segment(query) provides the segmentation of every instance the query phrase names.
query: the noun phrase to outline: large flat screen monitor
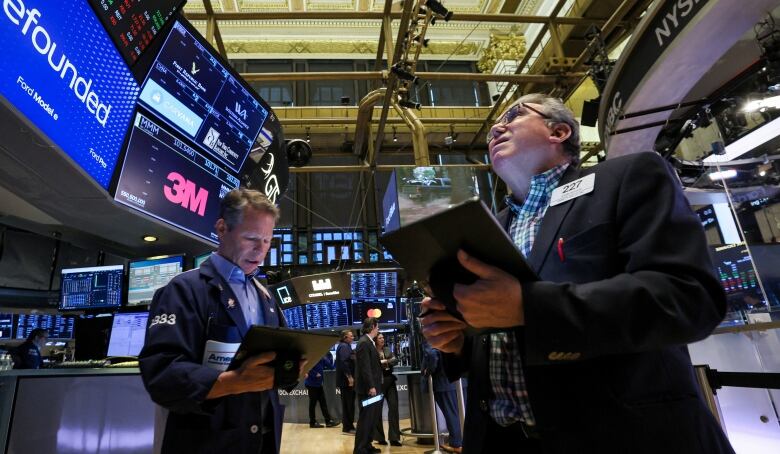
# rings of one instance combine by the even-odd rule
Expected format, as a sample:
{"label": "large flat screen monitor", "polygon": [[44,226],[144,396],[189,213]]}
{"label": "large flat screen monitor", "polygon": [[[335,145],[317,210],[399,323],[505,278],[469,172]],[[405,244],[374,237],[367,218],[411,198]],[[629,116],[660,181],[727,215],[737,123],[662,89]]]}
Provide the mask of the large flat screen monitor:
{"label": "large flat screen monitor", "polygon": [[189,139],[200,149],[234,172],[238,172],[250,152],[269,113],[268,108],[243,80],[226,67],[212,51],[197,38],[197,34],[181,20],[176,19],[142,86],[139,102],[152,111],[168,125]]}
{"label": "large flat screen monitor", "polygon": [[148,312],[140,312],[136,313],[118,313],[114,315],[108,347],[107,356],[138,356],[144,344],[146,330],[148,317]]}
{"label": "large flat screen monitor", "polygon": [[123,265],[112,265],[84,268],[62,269],[61,278],[61,295],[59,307],[62,310],[87,310],[91,309],[119,307],[122,299]]}
{"label": "large flat screen monitor", "polygon": [[286,321],[289,328],[305,330],[306,328],[304,316],[303,306],[294,306],[294,307],[283,309],[283,313]]}
{"label": "large flat screen monitor", "polygon": [[108,189],[136,103],[140,87],[86,0],[65,1],[4,1],[4,10],[0,15],[0,63],[0,94],[23,116],[54,143],[80,168],[103,188]]}
{"label": "large flat screen monitor", "polygon": [[0,313],[0,340],[11,340],[13,337],[13,314],[7,313]]}
{"label": "large flat screen monitor", "polygon": [[398,294],[398,276],[397,271],[378,270],[376,271],[352,271],[350,274],[352,299],[372,298],[395,298]]}
{"label": "large flat screen monitor", "polygon": [[14,328],[14,338],[21,340],[26,339],[32,331],[37,328],[42,328],[48,330],[50,340],[66,340],[73,339],[74,335],[74,321],[75,317],[50,314],[19,314],[14,317],[15,321]]}
{"label": "large flat screen monitor", "polygon": [[224,195],[239,186],[239,180],[165,129],[160,121],[139,111],[130,130],[126,153],[114,194],[114,200],[214,243],[219,242],[214,227],[214,222],[218,215],[220,202]]}
{"label": "large flat screen monitor", "polygon": [[339,300],[335,301],[331,301],[308,304],[304,306],[305,312],[307,329],[325,329],[350,325],[348,305],[346,300]]}
{"label": "large flat screen monitor", "polygon": [[128,295],[127,306],[145,305],[150,304],[155,291],[164,286],[174,277],[183,271],[184,256],[175,256],[157,257],[130,262],[128,268]]}
{"label": "large flat screen monitor", "polygon": [[377,299],[353,299],[352,304],[352,315],[353,325],[360,325],[366,318],[371,317],[378,319],[379,323],[397,323],[397,307],[398,303],[396,298],[381,298]]}
{"label": "large flat screen monitor", "polygon": [[88,316],[76,318],[74,327],[75,349],[75,359],[79,360],[102,359],[106,357],[107,348],[112,325],[113,317],[111,314],[102,314],[97,316]]}

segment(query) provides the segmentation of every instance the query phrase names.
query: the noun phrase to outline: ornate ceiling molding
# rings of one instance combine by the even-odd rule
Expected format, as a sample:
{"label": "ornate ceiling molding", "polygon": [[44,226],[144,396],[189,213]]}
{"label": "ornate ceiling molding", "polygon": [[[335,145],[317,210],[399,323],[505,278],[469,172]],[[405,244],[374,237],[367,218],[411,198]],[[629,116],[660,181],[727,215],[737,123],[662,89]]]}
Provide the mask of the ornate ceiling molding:
{"label": "ornate ceiling molding", "polygon": [[[336,40],[254,40],[233,40],[224,42],[227,52],[233,56],[241,56],[248,54],[261,56],[265,54],[271,54],[275,55],[282,54],[349,54],[375,56],[377,51],[377,41]],[[446,42],[440,41],[435,43],[431,43],[428,48],[423,49],[423,54],[438,55],[475,56],[481,47],[478,43],[462,43],[454,41]]]}
{"label": "ornate ceiling molding", "polygon": [[526,42],[525,37],[521,34],[511,33],[507,35],[492,34],[488,45],[477,64],[478,69],[482,72],[491,72],[499,60],[521,60],[524,56],[526,52]]}

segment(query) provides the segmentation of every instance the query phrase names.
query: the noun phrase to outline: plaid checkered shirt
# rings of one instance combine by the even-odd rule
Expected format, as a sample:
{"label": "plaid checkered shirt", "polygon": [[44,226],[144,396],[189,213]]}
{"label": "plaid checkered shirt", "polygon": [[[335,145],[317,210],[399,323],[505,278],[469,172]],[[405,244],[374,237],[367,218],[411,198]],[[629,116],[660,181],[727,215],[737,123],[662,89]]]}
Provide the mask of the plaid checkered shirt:
{"label": "plaid checkered shirt", "polygon": [[[494,396],[489,405],[489,413],[496,423],[505,427],[521,420],[530,426],[535,425],[535,419],[530,405],[521,363],[519,347],[514,333],[510,332],[490,333],[489,371],[490,383]],[[541,223],[549,205],[551,195],[570,163],[565,163],[532,177],[529,192],[522,204],[517,204],[511,196],[507,196],[506,201],[511,213],[509,234],[518,248],[526,258],[530,253]]]}

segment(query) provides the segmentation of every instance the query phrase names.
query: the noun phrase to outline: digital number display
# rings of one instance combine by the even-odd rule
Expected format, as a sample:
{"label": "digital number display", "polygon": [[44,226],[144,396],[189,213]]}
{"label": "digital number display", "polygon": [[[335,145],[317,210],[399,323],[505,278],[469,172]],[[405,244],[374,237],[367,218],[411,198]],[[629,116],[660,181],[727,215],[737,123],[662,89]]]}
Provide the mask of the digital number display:
{"label": "digital number display", "polygon": [[132,66],[151,43],[174,13],[181,7],[185,0],[157,0],[153,1],[133,0],[89,0],[89,2],[117,48],[128,65]]}

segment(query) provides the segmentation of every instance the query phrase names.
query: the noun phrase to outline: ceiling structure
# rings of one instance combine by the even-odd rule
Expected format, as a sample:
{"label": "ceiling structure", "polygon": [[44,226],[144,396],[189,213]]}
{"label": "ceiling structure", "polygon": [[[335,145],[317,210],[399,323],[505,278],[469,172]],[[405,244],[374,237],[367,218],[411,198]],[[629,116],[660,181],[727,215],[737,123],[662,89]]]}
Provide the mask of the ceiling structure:
{"label": "ceiling structure", "polygon": [[[427,153],[415,155],[416,160],[442,153],[467,154],[470,162],[479,164],[485,153],[484,133],[514,88],[521,92],[542,91],[564,97],[574,111],[579,111],[583,100],[597,96],[586,74],[589,42],[585,34],[592,24],[599,28],[609,50],[615,47],[629,35],[651,0],[444,0],[444,6],[454,12],[450,21],[439,20],[425,32],[430,46],[422,49],[418,61],[475,61],[484,73],[417,73],[423,81],[444,78],[504,82],[495,89],[498,99],[493,106],[422,107],[420,111],[394,107],[400,81],[382,60],[397,62],[403,53],[402,42],[415,18],[411,11],[417,2],[291,0],[287,2],[240,0],[189,0],[184,9],[185,16],[229,59],[341,59],[379,61],[373,70],[361,73],[317,74],[306,73],[242,74],[246,80],[283,80],[335,78],[372,80],[377,91],[372,105],[362,106],[371,114],[361,118],[359,106],[307,107],[274,107],[289,138],[300,137],[310,127],[315,156],[344,155],[339,149],[346,136],[353,140],[359,132],[367,139],[374,163],[356,155],[352,166],[304,167],[292,170],[308,172],[359,171],[374,170],[378,153],[415,154],[408,125],[411,117],[423,127],[417,137],[437,144],[456,126],[459,134],[457,147],[430,146]],[[7,139],[0,146],[0,181],[7,190],[0,191],[0,221],[5,224],[128,257],[177,252],[197,255],[211,246],[163,223],[122,208],[92,182],[11,106],[0,107],[0,130]],[[149,233],[161,238],[156,244],[143,243],[141,236]],[[587,144],[586,153],[591,155],[599,149],[597,142]],[[394,126],[398,132],[398,145],[392,139]]]}

